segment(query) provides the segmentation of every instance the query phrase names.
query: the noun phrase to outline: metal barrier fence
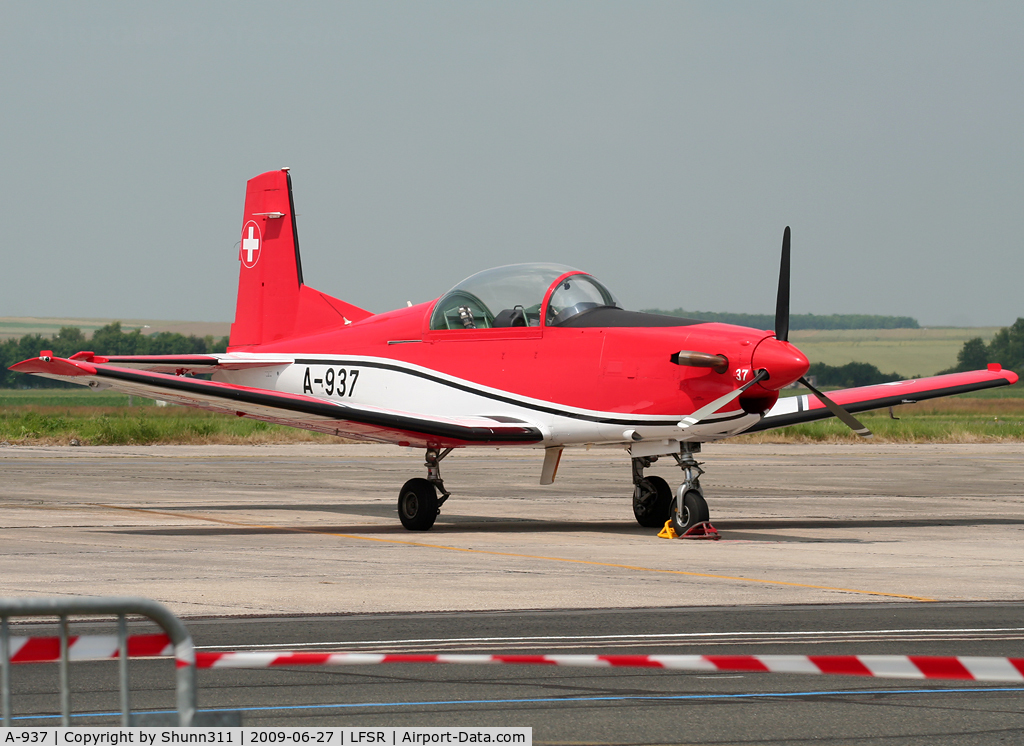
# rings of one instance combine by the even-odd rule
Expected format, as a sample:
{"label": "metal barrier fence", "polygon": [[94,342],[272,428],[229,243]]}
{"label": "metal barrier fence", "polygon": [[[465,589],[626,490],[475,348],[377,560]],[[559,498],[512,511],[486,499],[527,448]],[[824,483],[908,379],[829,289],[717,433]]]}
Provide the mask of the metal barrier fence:
{"label": "metal barrier fence", "polygon": [[196,684],[195,651],[191,637],[181,621],[162,605],[149,599],[133,597],[74,597],[56,599],[44,598],[34,599],[0,598],[0,694],[4,727],[11,727],[12,715],[11,667],[12,655],[9,622],[10,617],[57,617],[59,629],[59,650],[61,726],[70,726],[70,689],[69,664],[71,660],[68,629],[70,615],[85,616],[114,616],[118,619],[117,652],[119,671],[121,726],[133,724],[130,709],[128,670],[129,645],[127,632],[126,615],[135,615],[145,617],[160,626],[171,640],[176,664],[176,688],[177,726],[191,726],[196,712]]}

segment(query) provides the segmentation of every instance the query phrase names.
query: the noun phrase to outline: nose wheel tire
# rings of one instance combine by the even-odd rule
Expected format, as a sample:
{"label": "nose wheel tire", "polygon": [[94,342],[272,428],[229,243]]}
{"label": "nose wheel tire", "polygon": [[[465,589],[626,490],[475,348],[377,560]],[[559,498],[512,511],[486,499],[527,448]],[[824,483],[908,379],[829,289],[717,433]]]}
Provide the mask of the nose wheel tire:
{"label": "nose wheel tire", "polygon": [[435,486],[427,480],[422,478],[414,478],[405,483],[400,492],[398,500],[398,512],[402,525],[407,529],[413,531],[425,531],[430,529],[434,523],[439,512],[439,505],[437,493]]}
{"label": "nose wheel tire", "polygon": [[683,500],[683,509],[681,515],[676,500],[672,500],[671,509],[671,516],[672,526],[678,534],[682,534],[698,523],[709,521],[709,512],[707,504],[702,495],[695,490],[690,490],[685,493]]}
{"label": "nose wheel tire", "polygon": [[633,499],[633,509],[634,515],[639,525],[647,528],[661,527],[669,519],[672,508],[673,493],[671,488],[665,480],[657,476],[650,476],[642,479],[635,485]]}

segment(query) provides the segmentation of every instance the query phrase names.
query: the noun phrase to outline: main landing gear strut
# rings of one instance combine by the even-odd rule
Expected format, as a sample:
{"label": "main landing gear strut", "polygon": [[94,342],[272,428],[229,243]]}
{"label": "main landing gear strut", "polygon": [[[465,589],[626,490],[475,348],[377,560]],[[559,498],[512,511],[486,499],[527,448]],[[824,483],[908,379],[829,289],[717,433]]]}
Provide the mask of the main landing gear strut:
{"label": "main landing gear strut", "polygon": [[[659,527],[670,521],[677,534],[682,535],[696,525],[709,521],[709,512],[699,480],[704,472],[694,457],[700,450],[700,444],[683,442],[679,453],[671,454],[683,472],[683,481],[674,494],[666,480],[658,476],[645,476],[643,471],[657,461],[658,455],[632,458],[632,476],[634,485],[633,504],[634,515],[641,526],[653,528]],[[426,531],[432,527],[445,501],[450,497],[440,473],[440,462],[452,452],[452,448],[439,449],[431,448],[425,454],[426,478],[412,478],[403,485],[398,498],[398,513],[403,526],[410,531]]]}
{"label": "main landing gear strut", "polygon": [[659,476],[644,476],[644,470],[657,460],[657,456],[632,458],[632,471],[634,487],[633,504],[635,518],[640,525],[646,527],[661,527],[670,519],[675,530],[680,536],[695,525],[709,520],[709,510],[698,478],[704,473],[693,454],[700,452],[700,443],[684,443],[680,453],[671,454],[683,472],[683,481],[674,495],[667,482]]}
{"label": "main landing gear strut", "polygon": [[442,505],[451,495],[445,488],[440,473],[440,463],[453,449],[447,448],[440,451],[436,449],[427,449],[425,457],[425,465],[427,469],[427,478],[414,478],[406,482],[401,489],[398,500],[398,512],[402,524],[406,529],[414,531],[425,531],[430,529],[434,523]]}

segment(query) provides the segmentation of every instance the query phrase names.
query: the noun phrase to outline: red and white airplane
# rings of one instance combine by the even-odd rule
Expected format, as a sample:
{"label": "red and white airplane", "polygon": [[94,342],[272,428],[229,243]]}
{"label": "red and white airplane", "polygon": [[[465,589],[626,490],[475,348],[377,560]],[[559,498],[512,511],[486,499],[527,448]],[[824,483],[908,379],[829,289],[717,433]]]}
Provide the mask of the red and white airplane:
{"label": "red and white airplane", "polygon": [[[1018,375],[991,364],[989,369],[836,391],[827,398],[803,378],[810,363],[788,340],[790,230],[785,230],[774,332],[624,310],[604,284],[584,272],[556,264],[519,264],[483,271],[465,279],[437,300],[376,315],[307,286],[302,276],[289,171],[282,168],[248,181],[239,254],[240,268],[236,313],[227,354],[170,356],[101,356],[82,351],[65,360],[47,351],[10,369],[349,438],[425,449],[427,476],[408,480],[399,493],[398,514],[407,530],[429,530],[449,494],[440,476],[439,462],[454,449],[476,446],[530,446],[545,450],[540,484],[553,483],[563,448],[601,446],[627,451],[632,463],[634,516],[642,526],[657,527],[670,520],[680,535],[709,517],[694,456],[701,444],[739,434],[837,416],[864,437],[871,434],[850,413],[1015,383]],[[644,475],[645,467],[668,455],[683,468],[683,482],[674,492],[661,477]],[[779,390],[798,381],[812,393],[779,400]]]}

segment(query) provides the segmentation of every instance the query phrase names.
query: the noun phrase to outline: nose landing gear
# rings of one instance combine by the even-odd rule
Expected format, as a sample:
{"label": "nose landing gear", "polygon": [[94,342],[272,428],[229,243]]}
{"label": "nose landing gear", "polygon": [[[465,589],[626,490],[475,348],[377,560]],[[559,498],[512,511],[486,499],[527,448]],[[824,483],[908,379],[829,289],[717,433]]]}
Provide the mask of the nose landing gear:
{"label": "nose landing gear", "polygon": [[709,510],[698,478],[704,473],[693,455],[700,452],[700,443],[683,442],[681,446],[681,451],[672,455],[683,472],[683,481],[674,495],[668,483],[659,476],[644,476],[644,470],[657,460],[657,456],[632,458],[632,474],[634,487],[633,502],[634,515],[639,525],[652,528],[664,526],[670,520],[672,527],[679,536],[685,534],[699,524],[709,522]]}
{"label": "nose landing gear", "polygon": [[398,512],[402,525],[409,531],[426,531],[432,527],[443,503],[451,496],[445,488],[440,473],[440,463],[453,449],[448,448],[441,451],[430,449],[426,451],[425,462],[428,472],[427,478],[416,478],[408,480],[400,491],[398,502]]}
{"label": "nose landing gear", "polygon": [[684,534],[697,524],[709,521],[709,510],[700,485],[699,478],[704,472],[692,454],[700,452],[700,444],[684,442],[681,446],[681,452],[672,456],[683,471],[684,479],[678,489],[671,507],[670,519],[673,527],[678,534]]}

